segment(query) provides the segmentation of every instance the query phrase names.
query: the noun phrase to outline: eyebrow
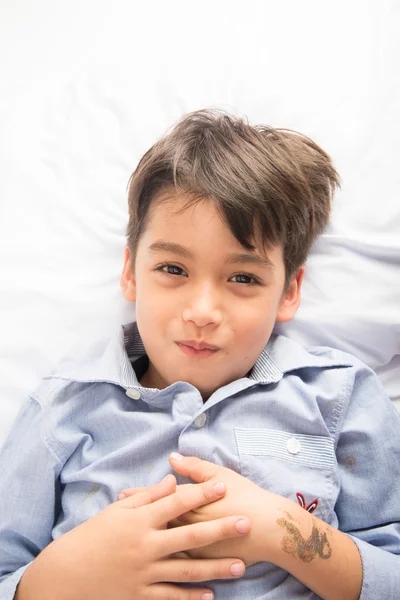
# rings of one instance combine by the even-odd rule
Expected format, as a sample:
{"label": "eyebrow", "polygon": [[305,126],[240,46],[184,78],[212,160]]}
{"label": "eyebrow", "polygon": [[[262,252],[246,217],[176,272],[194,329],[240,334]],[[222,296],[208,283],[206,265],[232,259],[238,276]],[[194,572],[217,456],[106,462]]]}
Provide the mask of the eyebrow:
{"label": "eyebrow", "polygon": [[[267,257],[260,256],[253,253],[240,252],[238,253],[231,253],[226,260],[226,264],[239,264],[250,263],[265,266],[271,269],[275,270],[276,268],[272,261]],[[164,251],[173,253],[188,259],[193,259],[194,257],[193,253],[186,247],[176,243],[159,240],[150,245],[148,249],[151,253]]]}

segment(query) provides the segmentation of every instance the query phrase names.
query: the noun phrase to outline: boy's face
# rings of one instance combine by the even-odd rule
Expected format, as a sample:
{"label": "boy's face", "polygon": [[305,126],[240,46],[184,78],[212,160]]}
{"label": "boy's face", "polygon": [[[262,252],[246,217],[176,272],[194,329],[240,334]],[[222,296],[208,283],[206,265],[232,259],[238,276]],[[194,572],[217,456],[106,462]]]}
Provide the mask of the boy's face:
{"label": "boy's face", "polygon": [[[130,264],[130,253],[126,247],[121,285],[125,298],[136,303],[136,317],[139,331],[149,358],[149,368],[141,380],[143,386],[162,389],[177,381],[185,381],[195,386],[205,399],[222,386],[245,376],[252,368],[269,338],[276,321],[288,321],[294,316],[300,301],[300,289],[304,270],[303,266],[294,277],[288,290],[284,293],[285,273],[281,246],[275,247],[266,253],[260,248],[252,252],[242,247],[225,224],[211,201],[202,201],[178,214],[185,204],[180,198],[170,202],[172,192],[164,190],[153,200],[146,229],[139,241],[133,273]],[[197,350],[187,346],[195,343],[213,346],[211,350]]]}

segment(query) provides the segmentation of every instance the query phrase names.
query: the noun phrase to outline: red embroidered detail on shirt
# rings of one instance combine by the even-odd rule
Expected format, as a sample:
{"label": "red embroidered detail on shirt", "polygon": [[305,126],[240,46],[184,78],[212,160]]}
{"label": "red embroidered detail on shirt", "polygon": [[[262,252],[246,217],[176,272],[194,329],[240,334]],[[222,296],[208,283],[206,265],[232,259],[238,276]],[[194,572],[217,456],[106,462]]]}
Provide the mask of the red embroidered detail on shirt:
{"label": "red embroidered detail on shirt", "polygon": [[312,513],[315,511],[318,505],[318,499],[314,499],[310,504],[306,505],[305,496],[301,493],[297,492],[296,495],[299,505],[307,511],[307,512]]}

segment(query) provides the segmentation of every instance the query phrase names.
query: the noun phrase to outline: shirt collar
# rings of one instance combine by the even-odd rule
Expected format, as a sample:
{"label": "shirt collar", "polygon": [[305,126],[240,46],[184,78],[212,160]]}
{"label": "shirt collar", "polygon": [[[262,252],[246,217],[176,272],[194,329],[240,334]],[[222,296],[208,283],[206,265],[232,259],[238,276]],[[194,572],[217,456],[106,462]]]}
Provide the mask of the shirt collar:
{"label": "shirt collar", "polygon": [[[139,387],[139,383],[132,365],[135,361],[146,353],[136,322],[120,325],[118,332],[112,337],[102,353],[78,364],[62,364],[46,379],[55,377],[80,382],[107,382],[122,386],[127,389],[131,387]],[[285,373],[306,368],[333,368],[353,365],[349,357],[340,351],[325,347],[314,347],[307,349],[293,340],[282,335],[273,333],[249,374],[249,378],[258,383],[274,383],[279,381]]]}
{"label": "shirt collar", "polygon": [[120,326],[118,330],[110,339],[87,350],[85,356],[63,361],[46,379],[57,378],[78,382],[107,382],[116,384],[125,388],[138,387],[139,383],[132,365],[130,358],[134,359],[146,353],[135,322],[125,325]]}
{"label": "shirt collar", "polygon": [[299,343],[280,334],[273,333],[256,362],[250,374],[250,378],[254,379],[261,383],[277,382],[287,373],[306,368],[332,368],[349,367],[353,364],[350,357],[338,350],[332,348],[315,346],[307,349]]}

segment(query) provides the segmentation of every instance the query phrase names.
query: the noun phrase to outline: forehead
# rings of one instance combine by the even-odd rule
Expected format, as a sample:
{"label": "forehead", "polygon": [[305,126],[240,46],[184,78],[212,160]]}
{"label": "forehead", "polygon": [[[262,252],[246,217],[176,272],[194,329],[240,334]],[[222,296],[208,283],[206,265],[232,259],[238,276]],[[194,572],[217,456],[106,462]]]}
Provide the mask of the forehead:
{"label": "forehead", "polygon": [[213,200],[177,191],[173,188],[166,188],[154,197],[148,215],[146,227],[147,239],[151,237],[169,236],[171,240],[195,246],[200,241],[203,245],[211,242],[214,246],[219,241],[239,249],[243,248],[224,221],[223,217],[217,205]]}
{"label": "forehead", "polygon": [[228,229],[224,223],[220,213],[213,201],[205,198],[197,198],[189,196],[185,194],[173,195],[164,192],[161,196],[157,196],[153,201],[149,211],[148,225],[155,227],[162,227],[165,229],[178,230],[183,227],[182,234],[186,231],[187,227],[206,227],[214,220],[213,226]]}
{"label": "forehead", "polygon": [[242,246],[225,223],[223,218],[215,203],[210,199],[191,196],[184,193],[178,193],[173,189],[164,190],[154,198],[149,211],[147,225],[142,238],[144,249],[152,255],[158,252],[172,252],[187,258],[193,258],[197,255],[210,255],[214,260],[219,259],[229,262],[249,262],[271,268],[282,262],[282,248],[278,246],[263,248],[259,237],[258,241],[254,241],[255,249],[251,250]]}

